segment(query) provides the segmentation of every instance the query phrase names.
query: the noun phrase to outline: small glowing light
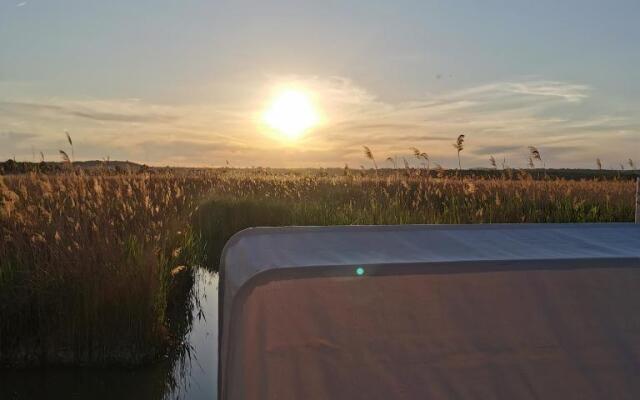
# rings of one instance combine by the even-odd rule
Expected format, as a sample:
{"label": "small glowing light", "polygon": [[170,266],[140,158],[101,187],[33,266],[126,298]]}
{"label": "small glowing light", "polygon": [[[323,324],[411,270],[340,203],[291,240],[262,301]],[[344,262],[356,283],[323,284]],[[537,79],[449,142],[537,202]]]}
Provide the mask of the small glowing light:
{"label": "small glowing light", "polygon": [[359,276],[360,276],[364,275],[365,271],[364,268],[360,267],[359,266],[356,270],[356,274]]}

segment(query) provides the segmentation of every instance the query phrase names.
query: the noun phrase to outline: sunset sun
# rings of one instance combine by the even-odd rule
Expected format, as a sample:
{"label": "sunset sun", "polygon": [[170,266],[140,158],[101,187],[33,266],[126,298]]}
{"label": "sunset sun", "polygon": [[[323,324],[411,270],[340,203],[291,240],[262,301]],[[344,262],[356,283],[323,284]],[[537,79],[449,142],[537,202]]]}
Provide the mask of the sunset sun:
{"label": "sunset sun", "polygon": [[279,93],[272,101],[263,115],[263,120],[269,127],[288,140],[293,140],[298,138],[309,129],[318,124],[319,120],[319,116],[307,93],[299,90],[286,90]]}

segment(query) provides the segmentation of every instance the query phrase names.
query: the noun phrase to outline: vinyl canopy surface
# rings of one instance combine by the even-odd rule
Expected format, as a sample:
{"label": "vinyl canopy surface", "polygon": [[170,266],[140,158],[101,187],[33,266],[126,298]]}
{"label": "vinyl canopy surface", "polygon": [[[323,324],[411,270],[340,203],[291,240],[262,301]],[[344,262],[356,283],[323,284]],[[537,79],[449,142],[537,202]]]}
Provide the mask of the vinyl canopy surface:
{"label": "vinyl canopy surface", "polygon": [[220,390],[223,399],[359,399],[584,398],[639,398],[640,390],[640,224],[578,224],[507,225],[443,225],[255,228],[238,233],[228,243],[221,259],[221,325]]}

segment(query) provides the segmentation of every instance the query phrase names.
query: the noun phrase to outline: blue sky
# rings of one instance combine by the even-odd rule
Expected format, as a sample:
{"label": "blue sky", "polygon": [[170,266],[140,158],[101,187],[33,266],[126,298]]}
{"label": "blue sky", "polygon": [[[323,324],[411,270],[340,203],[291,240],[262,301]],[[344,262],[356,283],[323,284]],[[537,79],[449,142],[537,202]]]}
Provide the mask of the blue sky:
{"label": "blue sky", "polygon": [[[594,167],[596,156],[613,168],[630,158],[640,159],[640,3],[636,1],[510,1],[332,1],[314,2],[178,1],[0,0],[0,158],[30,159],[41,150],[52,160],[63,146],[65,129],[75,138],[77,159],[127,159],[154,164],[193,165],[224,165],[226,159],[236,166],[333,166],[365,164],[361,145],[369,145],[379,158],[409,156],[409,147],[416,146],[447,168],[458,164],[451,144],[460,132],[468,135],[463,157],[465,166],[486,166],[490,154],[514,167],[526,165],[527,145],[538,146],[551,167]],[[323,122],[294,144],[278,141],[261,126],[259,116],[278,87],[294,85],[309,92],[323,116]]]}

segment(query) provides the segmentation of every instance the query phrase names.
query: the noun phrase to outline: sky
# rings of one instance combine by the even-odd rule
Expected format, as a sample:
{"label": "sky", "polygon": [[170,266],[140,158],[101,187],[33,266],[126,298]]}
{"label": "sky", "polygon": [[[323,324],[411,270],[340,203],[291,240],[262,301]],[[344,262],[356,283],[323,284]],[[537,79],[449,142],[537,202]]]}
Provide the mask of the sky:
{"label": "sky", "polygon": [[[382,167],[388,157],[416,162],[408,148],[415,146],[443,167],[457,167],[456,151],[452,145],[459,134],[466,134],[465,148],[461,153],[463,167],[488,167],[490,155],[512,167],[526,167],[529,145],[538,147],[547,167],[596,167],[596,157],[608,168],[618,168],[630,158],[640,164],[640,11],[639,1],[474,1],[360,1],[49,0],[0,0],[0,159],[39,161],[41,151],[47,160],[59,160],[58,149],[69,150],[65,130],[73,137],[75,160],[106,159],[129,160],[153,165],[218,166],[322,167],[370,167],[362,146],[369,146]],[[263,114],[278,93],[293,89],[307,94],[320,120],[295,141],[285,140],[264,123]]]}

